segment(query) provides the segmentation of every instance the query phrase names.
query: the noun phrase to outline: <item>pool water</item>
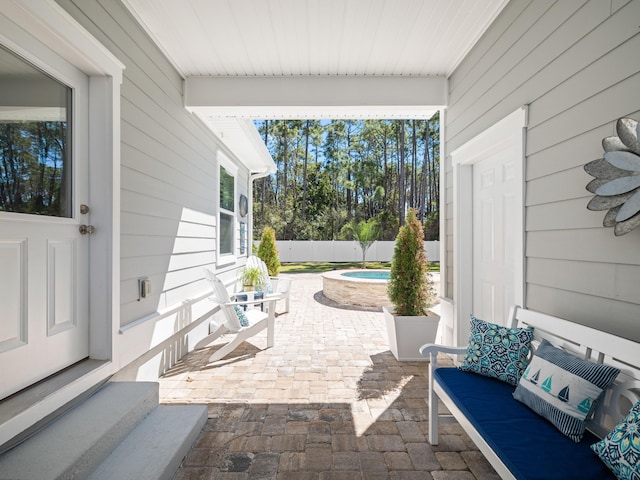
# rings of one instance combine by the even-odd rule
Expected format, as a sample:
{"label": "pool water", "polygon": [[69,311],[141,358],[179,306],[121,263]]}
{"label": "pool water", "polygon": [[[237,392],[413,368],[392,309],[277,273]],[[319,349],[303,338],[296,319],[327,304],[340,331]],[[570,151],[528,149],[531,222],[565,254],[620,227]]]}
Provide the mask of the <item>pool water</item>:
{"label": "pool water", "polygon": [[388,271],[356,271],[352,272],[345,272],[340,274],[343,276],[353,278],[367,279],[380,280],[388,280],[390,272]]}

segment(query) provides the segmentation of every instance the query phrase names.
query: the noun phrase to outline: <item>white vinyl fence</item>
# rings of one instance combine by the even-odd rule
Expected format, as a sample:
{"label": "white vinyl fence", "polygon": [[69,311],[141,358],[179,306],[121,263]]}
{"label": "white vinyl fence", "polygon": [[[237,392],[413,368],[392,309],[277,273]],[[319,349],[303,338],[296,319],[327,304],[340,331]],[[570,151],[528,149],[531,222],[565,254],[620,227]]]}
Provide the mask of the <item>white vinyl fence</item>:
{"label": "white vinyl fence", "polygon": [[[289,262],[356,262],[362,260],[362,250],[357,241],[276,241],[280,262],[284,263]],[[395,243],[394,241],[375,241],[366,252],[366,261],[391,261]],[[440,262],[440,241],[426,241],[425,246],[427,260],[435,262]]]}

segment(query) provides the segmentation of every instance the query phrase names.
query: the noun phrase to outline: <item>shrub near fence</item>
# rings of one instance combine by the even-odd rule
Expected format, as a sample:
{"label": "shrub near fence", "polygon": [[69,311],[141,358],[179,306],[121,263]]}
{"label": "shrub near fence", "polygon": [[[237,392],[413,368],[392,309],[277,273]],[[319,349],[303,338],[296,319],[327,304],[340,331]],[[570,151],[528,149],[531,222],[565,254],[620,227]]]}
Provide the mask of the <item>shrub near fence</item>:
{"label": "shrub near fence", "polygon": [[[355,241],[276,241],[279,254],[280,262],[284,263],[289,262],[362,262],[362,256],[361,246]],[[391,262],[395,241],[377,241],[366,251],[366,261],[374,261]],[[428,241],[424,243],[428,261],[440,262],[440,241]]]}

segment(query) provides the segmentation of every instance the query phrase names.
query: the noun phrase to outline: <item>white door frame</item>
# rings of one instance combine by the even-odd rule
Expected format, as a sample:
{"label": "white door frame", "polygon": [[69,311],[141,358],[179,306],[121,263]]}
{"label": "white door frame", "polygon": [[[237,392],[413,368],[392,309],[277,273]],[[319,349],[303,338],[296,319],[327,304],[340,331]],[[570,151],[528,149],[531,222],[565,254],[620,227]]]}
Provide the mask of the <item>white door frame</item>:
{"label": "white door frame", "polygon": [[470,316],[473,312],[473,188],[473,165],[495,152],[507,149],[511,149],[516,168],[515,175],[519,179],[520,191],[515,197],[521,201],[514,209],[521,213],[513,220],[518,241],[514,249],[515,259],[514,289],[515,295],[514,303],[524,305],[524,268],[525,264],[524,251],[524,184],[525,135],[527,122],[527,106],[523,106],[464,144],[451,153],[453,172],[453,256],[454,268],[453,291],[453,341],[455,346],[462,346],[468,343]]}
{"label": "white door frame", "polygon": [[0,42],[32,63],[46,71],[54,65],[56,56],[73,65],[89,77],[89,103],[88,134],[89,144],[88,163],[90,171],[89,189],[91,200],[90,222],[97,228],[91,239],[89,255],[89,297],[90,301],[89,340],[89,358],[105,361],[102,367],[87,374],[43,401],[37,407],[5,424],[0,432],[0,444],[30,425],[62,406],[118,369],[116,342],[120,304],[119,296],[120,230],[120,88],[124,66],[115,56],[53,0],[3,0],[0,10]]}

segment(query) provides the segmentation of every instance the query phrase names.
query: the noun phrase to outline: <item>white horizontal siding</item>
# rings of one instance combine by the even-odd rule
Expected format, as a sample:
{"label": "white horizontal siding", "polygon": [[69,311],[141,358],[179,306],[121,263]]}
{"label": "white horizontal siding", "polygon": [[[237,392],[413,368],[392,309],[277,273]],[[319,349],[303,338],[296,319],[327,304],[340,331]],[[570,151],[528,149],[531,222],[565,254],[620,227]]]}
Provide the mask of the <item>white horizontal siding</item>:
{"label": "white horizontal siding", "polygon": [[[636,61],[640,46],[640,0],[623,1],[577,0],[512,0],[450,78],[450,103],[446,116],[445,135],[447,152],[457,148],[523,104],[529,105],[525,168],[526,290],[526,306],[636,339],[640,337],[637,321],[640,316],[640,230],[615,238],[612,229],[602,227],[604,212],[591,212],[585,208],[592,196],[584,187],[592,178],[583,171],[584,164],[603,156],[601,138],[615,134],[615,120],[626,115],[640,120],[640,63]],[[445,232],[447,239],[448,271],[451,275],[453,233],[448,225]],[[453,174],[449,159],[445,167],[447,176]],[[447,195],[447,212],[452,211],[452,199]],[[453,293],[450,282],[447,293]]]}
{"label": "white horizontal siding", "polygon": [[528,263],[528,275],[532,283],[536,282],[547,287],[568,291],[578,290],[585,294],[606,299],[614,299],[630,303],[637,303],[638,285],[640,285],[640,270],[634,266],[609,263],[601,263],[533,258]]}
{"label": "white horizontal siding", "polygon": [[[526,255],[531,258],[545,258],[559,260],[565,259],[578,261],[622,264],[640,266],[640,251],[637,247],[638,235],[630,234],[620,237],[614,237],[611,229],[601,228],[593,228],[589,229],[572,229],[537,231],[528,232]],[[640,284],[638,288],[640,294]]]}
{"label": "white horizontal siding", "polygon": [[584,203],[585,208],[591,194],[586,191],[585,186],[593,177],[589,176],[581,166],[559,171],[555,173],[527,181],[526,200],[525,205],[528,206],[555,202],[579,198],[585,198]]}
{"label": "white horizontal siding", "polygon": [[568,320],[637,341],[640,341],[640,333],[638,329],[638,305],[634,302],[625,302],[615,299],[576,292],[532,283],[527,283],[527,294],[528,302],[536,305],[535,310],[560,316]]}
{"label": "white horizontal siding", "polygon": [[538,205],[528,206],[526,210],[526,223],[528,231],[557,230],[591,228],[596,228],[602,226],[602,219],[603,215],[599,213],[588,211],[585,207],[590,197],[584,197],[575,199],[556,201]]}
{"label": "white horizontal siding", "polygon": [[[618,83],[613,83],[609,88],[598,92],[594,90],[594,95],[554,116],[537,126],[533,127],[528,131],[527,144],[527,152],[533,153],[561,142],[568,138],[579,135],[586,131],[613,122],[618,118],[630,114],[631,99],[637,96],[638,86],[640,82],[640,73],[639,73]],[[584,81],[590,81],[586,77]],[[633,107],[632,111],[638,107]]]}
{"label": "white horizontal siding", "polygon": [[529,181],[555,173],[562,169],[582,168],[587,161],[595,160],[602,157],[601,138],[615,134],[615,125],[610,122],[606,124],[573,137],[538,152],[528,154],[527,159],[526,180]]}
{"label": "white horizontal siding", "polygon": [[[587,102],[591,97],[595,97],[601,93],[610,90],[612,86],[634,78],[637,74],[637,64],[630,60],[640,52],[640,36],[636,36],[625,41],[611,51],[587,66],[555,88],[551,90],[533,104],[529,112],[529,122],[532,129],[545,122],[549,117],[553,117],[579,104]],[[611,39],[608,38],[607,44],[611,45]]]}
{"label": "white horizontal siding", "polygon": [[[539,70],[539,66],[543,66],[553,60],[563,48],[564,38],[562,43],[556,41],[552,47],[553,34],[572,15],[582,2],[568,1],[555,3],[549,0],[538,0],[529,4],[522,14],[518,16],[495,45],[483,57],[477,68],[481,76],[471,74],[458,86],[451,89],[450,100],[451,104],[456,103],[459,108],[450,112],[448,119],[452,135],[458,129],[465,127],[465,113],[470,110],[487,110],[488,102],[496,102],[496,97],[491,95],[492,90],[507,93],[523,83]],[[480,105],[476,105],[476,99],[480,99]]]}
{"label": "white horizontal siding", "polygon": [[[194,185],[193,189],[185,188],[180,184],[180,179],[181,175],[177,171],[175,179],[167,178],[156,178],[143,172],[123,166],[121,170],[121,189],[142,194],[147,196],[152,199],[156,199],[160,200],[169,199],[174,202],[182,205],[186,204],[189,208],[196,209],[208,209],[213,210],[212,203],[213,195],[207,196],[208,189]],[[212,179],[211,193],[215,187],[214,180]],[[123,145],[123,155],[127,150],[126,146]],[[123,210],[128,210],[127,206],[123,205]]]}
{"label": "white horizontal siding", "polygon": [[[217,213],[218,153],[222,148],[209,130],[183,107],[183,79],[120,2],[95,0],[76,2],[60,0],[60,4],[126,65],[121,92],[121,241],[120,245],[121,261],[121,325],[130,324],[200,295],[210,288],[203,280],[202,266],[215,267],[217,246],[216,237]],[[151,296],[138,301],[138,281],[141,277],[151,280]],[[238,186],[246,195],[247,173],[240,166]]]}
{"label": "white horizontal siding", "polygon": [[[633,69],[633,62],[625,62],[608,71],[603,65],[611,66],[610,55],[619,58],[616,52],[618,45],[624,51],[629,51],[628,41],[634,42],[633,38],[637,31],[637,19],[640,14],[640,7],[632,3],[613,17],[608,17],[608,2],[591,2],[581,7],[554,32],[541,43],[535,37],[526,42],[539,45],[534,51],[519,44],[503,48],[516,49],[521,58],[509,71],[509,66],[492,65],[483,67],[481,88],[470,79],[473,91],[455,95],[455,88],[450,95],[450,104],[457,107],[448,112],[448,135],[454,143],[452,149],[459,145],[456,135],[473,136],[508,113],[511,102],[519,104],[530,103],[530,128],[534,128],[542,121],[550,119],[560,110],[567,109],[563,96],[590,96],[628,76],[629,68]],[[541,108],[542,116],[537,118],[538,102],[553,103],[551,112]],[[581,2],[558,2],[576,8]],[[504,62],[505,54],[497,61]],[[451,80],[455,84],[455,73]],[[548,95],[554,100],[549,102]],[[546,17],[539,21],[546,22]]]}

